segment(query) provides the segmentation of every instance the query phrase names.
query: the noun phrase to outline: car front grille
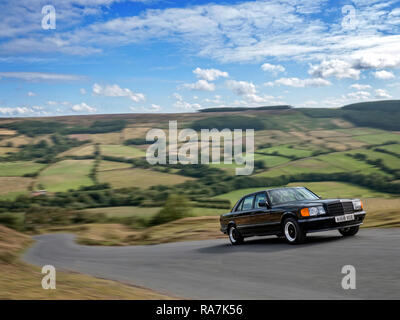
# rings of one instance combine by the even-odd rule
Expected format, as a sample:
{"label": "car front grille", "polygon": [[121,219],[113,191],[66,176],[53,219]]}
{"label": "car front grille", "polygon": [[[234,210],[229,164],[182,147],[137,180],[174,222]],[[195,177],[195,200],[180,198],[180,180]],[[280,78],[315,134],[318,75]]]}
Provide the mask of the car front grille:
{"label": "car front grille", "polygon": [[329,204],[327,207],[328,214],[333,216],[347,214],[353,213],[354,211],[352,202],[339,202],[337,203]]}

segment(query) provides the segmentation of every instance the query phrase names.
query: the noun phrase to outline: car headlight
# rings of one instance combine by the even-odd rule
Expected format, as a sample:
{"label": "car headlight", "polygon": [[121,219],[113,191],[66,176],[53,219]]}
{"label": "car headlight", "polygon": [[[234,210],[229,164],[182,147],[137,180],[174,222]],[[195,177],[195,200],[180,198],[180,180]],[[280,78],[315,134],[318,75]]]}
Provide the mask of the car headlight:
{"label": "car headlight", "polygon": [[326,214],[326,212],[323,206],[319,206],[315,207],[302,208],[300,212],[303,217],[314,216]]}
{"label": "car headlight", "polygon": [[310,207],[309,210],[310,216],[314,216],[318,215],[319,209],[318,211],[318,207]]}
{"label": "car headlight", "polygon": [[361,200],[354,200],[352,201],[353,205],[354,211],[359,211],[363,209],[363,205]]}

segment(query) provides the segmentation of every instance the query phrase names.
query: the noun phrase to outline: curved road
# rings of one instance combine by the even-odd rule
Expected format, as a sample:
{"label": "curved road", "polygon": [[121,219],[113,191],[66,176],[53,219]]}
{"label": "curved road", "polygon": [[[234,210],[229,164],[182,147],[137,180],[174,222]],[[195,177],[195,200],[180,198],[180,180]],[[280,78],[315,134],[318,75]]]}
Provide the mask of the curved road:
{"label": "curved road", "polygon": [[[73,234],[50,234],[37,236],[35,245],[23,255],[23,260],[41,266],[49,264],[59,269],[69,270],[142,286],[180,297],[196,299],[365,299],[400,299],[400,229],[362,229],[355,238],[343,238],[336,232],[313,234],[305,244],[292,247],[276,237],[249,239],[244,245],[235,247],[228,244],[228,239],[173,243],[149,246],[107,247],[82,246],[75,243]],[[341,286],[342,277],[341,270],[344,265],[353,265],[357,272],[357,288],[353,290],[343,290]]]}

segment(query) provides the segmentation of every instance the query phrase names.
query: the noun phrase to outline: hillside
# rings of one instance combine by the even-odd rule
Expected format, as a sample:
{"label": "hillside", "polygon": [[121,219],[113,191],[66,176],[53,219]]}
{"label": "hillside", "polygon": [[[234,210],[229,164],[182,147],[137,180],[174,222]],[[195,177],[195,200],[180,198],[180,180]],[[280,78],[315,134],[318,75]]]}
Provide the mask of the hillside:
{"label": "hillside", "polygon": [[[400,192],[400,133],[392,130],[392,124],[399,125],[398,102],[388,101],[347,106],[341,109],[297,109],[284,106],[234,110],[204,110],[198,113],[164,114],[130,114],[75,116],[36,118],[0,119],[0,222],[15,229],[33,232],[45,228],[86,223],[121,223],[135,229],[144,227],[149,220],[163,205],[170,194],[187,195],[195,216],[216,215],[230,208],[245,190],[240,190],[295,184],[317,183],[312,187],[325,196],[342,196],[381,199],[396,197]],[[255,169],[252,176],[235,176],[236,164],[184,165],[151,165],[144,159],[148,144],[145,140],[147,131],[154,128],[168,129],[169,120],[178,120],[179,129],[192,128],[198,130],[205,128],[255,128]],[[383,129],[386,123],[377,121],[372,126],[360,126],[359,122],[376,120],[377,108],[381,114],[390,114],[389,130]],[[109,216],[112,208],[127,208],[128,214]],[[87,214],[89,208],[98,209],[102,212]],[[222,197],[231,192],[236,192],[234,197]],[[331,189],[331,183],[336,183],[338,187]]]}

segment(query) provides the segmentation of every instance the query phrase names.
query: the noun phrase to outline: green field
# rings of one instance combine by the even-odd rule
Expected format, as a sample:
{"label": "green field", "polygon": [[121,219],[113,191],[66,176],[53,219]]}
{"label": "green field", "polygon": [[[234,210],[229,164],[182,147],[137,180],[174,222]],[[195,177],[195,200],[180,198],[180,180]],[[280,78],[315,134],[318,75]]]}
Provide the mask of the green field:
{"label": "green field", "polygon": [[122,162],[118,162],[102,160],[100,163],[98,170],[99,171],[107,171],[119,169],[124,169],[131,168],[132,166],[131,164]]}
{"label": "green field", "polygon": [[[283,175],[292,175],[304,173],[331,173],[350,172],[355,173],[370,174],[374,173],[383,175],[384,176],[391,176],[374,166],[366,163],[364,161],[355,159],[346,155],[346,153],[353,153],[350,151],[346,152],[339,152],[321,155],[305,159],[293,161],[281,166],[278,168],[274,168],[258,174],[255,176],[268,177],[275,177]],[[394,158],[391,156],[380,153],[382,158]],[[372,151],[365,149],[357,149],[357,152],[364,150],[369,153]]]}
{"label": "green field", "polygon": [[[374,151],[373,149],[356,149],[358,150],[353,150],[347,153],[354,154],[360,153],[367,156],[367,159],[373,160],[382,159],[383,163],[388,167],[392,169],[400,169],[400,159],[396,156],[388,154],[381,152]],[[388,146],[378,147],[384,149],[384,147],[391,147],[394,149],[396,149],[392,147],[396,146],[399,147],[400,145],[392,145]]]}
{"label": "green field", "polygon": [[192,180],[192,178],[184,177],[183,176],[155,171],[149,169],[133,168],[127,169],[122,169],[106,171],[100,171],[98,177],[99,175],[99,181],[103,183],[106,182],[111,184],[115,188],[135,187],[146,188],[156,185],[173,185],[185,182],[185,181]]}
{"label": "green field", "polygon": [[17,161],[15,162],[0,162],[0,176],[6,177],[7,176],[22,176],[26,174],[31,174],[35,173],[45,166],[45,164],[42,164],[31,161]]}
{"label": "green field", "polygon": [[130,158],[134,158],[145,157],[146,153],[142,150],[141,149],[130,146],[116,145],[102,145],[101,144],[100,149],[102,155],[118,157]]}
{"label": "green field", "polygon": [[311,156],[313,152],[312,150],[301,149],[292,147],[292,148],[288,145],[284,145],[280,146],[276,146],[268,148],[258,149],[257,152],[260,152],[269,154],[278,153],[279,155],[288,156],[294,156],[298,158],[303,158]]}
{"label": "green field", "polygon": [[60,154],[60,156],[83,156],[95,154],[94,153],[95,150],[94,145],[84,145],[79,147],[73,148],[67,151]]}
{"label": "green field", "polygon": [[29,186],[32,184],[33,180],[32,178],[22,177],[0,177],[0,199],[5,200],[5,199],[9,199],[13,200],[14,199],[18,196],[23,194],[27,194]]}
{"label": "green field", "polygon": [[392,141],[400,142],[400,134],[389,133],[385,133],[366,135],[361,135],[354,138],[360,141],[375,145],[376,144],[381,144]]}
{"label": "green field", "polygon": [[400,157],[400,144],[393,144],[391,145],[381,146],[378,148],[383,149],[396,154]]}
{"label": "green field", "polygon": [[47,191],[54,192],[59,192],[66,191],[70,189],[77,189],[83,186],[89,186],[93,184],[93,182],[89,177],[90,172],[93,166],[93,160],[64,160],[54,164],[42,171],[38,179],[38,183],[42,184]]}

